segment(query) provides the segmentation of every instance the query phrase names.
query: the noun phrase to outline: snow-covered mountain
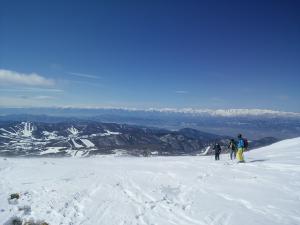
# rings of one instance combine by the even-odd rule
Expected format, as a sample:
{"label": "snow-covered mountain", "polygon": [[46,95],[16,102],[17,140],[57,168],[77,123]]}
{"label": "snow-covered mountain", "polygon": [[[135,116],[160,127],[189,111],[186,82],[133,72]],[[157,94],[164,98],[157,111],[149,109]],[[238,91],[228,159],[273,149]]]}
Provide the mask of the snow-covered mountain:
{"label": "snow-covered mountain", "polygon": [[184,108],[180,109],[174,108],[152,108],[150,109],[146,109],[145,111],[155,112],[170,113],[176,113],[191,114],[195,116],[212,116],[233,117],[241,117],[254,116],[273,117],[296,117],[300,118],[300,113],[271,110],[265,109],[211,109],[204,109]]}
{"label": "snow-covered mountain", "polygon": [[121,114],[125,115],[126,113],[131,114],[155,113],[174,114],[184,114],[196,116],[212,116],[216,117],[220,116],[225,117],[245,117],[249,116],[270,117],[293,117],[300,118],[300,112],[290,112],[274,110],[266,109],[209,109],[187,108],[147,108],[143,109],[131,108],[125,108],[103,107],[81,107],[65,106],[63,107],[58,107],[26,108],[0,108],[0,115],[19,114],[44,114],[61,116],[65,115],[72,116],[81,116],[86,115],[93,116],[105,113],[108,114]]}
{"label": "snow-covered mountain", "polygon": [[[4,122],[0,123],[0,155],[5,156],[88,156],[98,154],[110,154],[115,153],[118,149],[127,154],[139,156],[147,156],[152,154],[159,155],[175,155],[198,154],[205,151],[206,147],[217,141],[221,143],[221,145],[226,146],[230,136],[222,136],[204,132],[198,130],[187,128],[181,129],[177,131],[121,124],[84,121],[75,121],[71,122],[49,123],[33,122]],[[266,138],[250,142],[253,147],[264,146],[276,142],[276,138]]]}
{"label": "snow-covered mountain", "polygon": [[224,136],[235,136],[239,133],[243,133],[248,137],[252,139],[258,139],[266,137],[274,137],[280,139],[286,139],[300,136],[300,114],[296,112],[286,112],[270,110],[254,109],[230,109],[226,110],[222,109],[217,110],[205,109],[190,109],[192,108],[180,109],[167,108],[159,109],[146,109],[142,110],[138,109],[96,108],[79,108],[66,107],[62,108],[22,108],[18,109],[0,108],[0,121],[24,121],[45,122],[49,123],[70,121],[83,120],[111,123],[129,124],[152,127],[157,127],[165,129],[174,130],[185,128],[191,128]]}
{"label": "snow-covered mountain", "polygon": [[[300,150],[300,138],[281,141],[273,145],[245,153],[246,164],[240,164],[230,161],[228,155],[221,155],[221,161],[215,161],[209,156],[200,157],[190,156],[137,158],[133,157],[99,156],[83,158],[0,158],[0,224],[11,225],[13,220],[18,221],[44,221],[49,224],[98,225],[132,224],[195,225],[215,224],[222,225],[251,225],[255,224],[272,225],[293,225],[300,224],[300,181]],[[19,200],[8,200],[13,193],[19,193]]]}
{"label": "snow-covered mountain", "polygon": [[201,151],[206,145],[211,144],[214,140],[222,141],[226,139],[225,137],[189,129],[184,129],[177,131],[171,131],[159,129],[133,126],[121,124],[77,121],[75,122],[47,123],[34,122],[6,122],[0,124],[0,155],[11,156],[38,156],[42,155],[55,156],[65,156],[69,155],[76,156],[86,156],[96,154],[103,154],[114,153],[117,149],[124,150],[127,154],[136,155],[148,155],[152,152],[157,152],[154,154],[165,155],[174,155],[195,153]]}

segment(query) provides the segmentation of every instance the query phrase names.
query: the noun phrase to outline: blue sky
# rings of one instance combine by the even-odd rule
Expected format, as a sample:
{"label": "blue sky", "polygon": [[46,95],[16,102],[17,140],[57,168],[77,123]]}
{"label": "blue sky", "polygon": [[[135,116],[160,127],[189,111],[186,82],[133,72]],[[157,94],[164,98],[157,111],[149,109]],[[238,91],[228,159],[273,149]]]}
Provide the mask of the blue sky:
{"label": "blue sky", "polygon": [[0,106],[100,106],[145,108],[154,107],[161,108],[165,107],[222,108],[264,108],[300,112],[299,96],[300,72],[300,24],[299,1],[130,1],[12,1],[1,1],[0,16]]}

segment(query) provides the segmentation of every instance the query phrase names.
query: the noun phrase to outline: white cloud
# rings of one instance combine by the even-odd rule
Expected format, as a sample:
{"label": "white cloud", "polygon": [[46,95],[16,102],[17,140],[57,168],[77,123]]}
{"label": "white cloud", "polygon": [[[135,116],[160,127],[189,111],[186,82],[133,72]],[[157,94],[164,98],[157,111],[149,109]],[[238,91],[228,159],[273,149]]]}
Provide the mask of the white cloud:
{"label": "white cloud", "polygon": [[79,77],[86,78],[94,79],[98,79],[101,77],[94,75],[81,73],[71,72],[66,73],[68,74]]}
{"label": "white cloud", "polygon": [[55,84],[53,80],[49,79],[46,78],[35,73],[27,74],[17,72],[8,70],[0,69],[0,84],[8,85],[11,84],[17,85],[36,86],[51,86]]}
{"label": "white cloud", "polygon": [[39,95],[41,96],[37,96],[33,97],[34,99],[41,100],[51,100],[56,98],[53,96]]}

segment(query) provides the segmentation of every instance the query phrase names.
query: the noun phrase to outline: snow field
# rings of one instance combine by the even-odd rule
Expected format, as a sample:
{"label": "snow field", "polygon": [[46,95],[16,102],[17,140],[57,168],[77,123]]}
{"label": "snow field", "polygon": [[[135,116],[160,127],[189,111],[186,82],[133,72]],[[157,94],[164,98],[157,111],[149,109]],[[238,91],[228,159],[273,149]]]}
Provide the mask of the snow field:
{"label": "snow field", "polygon": [[[245,154],[247,164],[237,164],[229,159],[229,155],[221,155],[221,161],[214,161],[212,156],[190,157],[157,157],[143,158],[100,156],[88,158],[16,158],[0,159],[0,225],[14,216],[18,216],[26,220],[33,218],[37,220],[44,220],[53,225],[114,225],[118,224],[161,225],[175,224],[180,225],[247,225],[259,224],[266,225],[300,225],[300,138],[285,141],[263,148],[251,151]],[[9,203],[7,199],[11,193],[21,193],[21,198],[13,204]],[[19,210],[25,207],[31,210]]]}

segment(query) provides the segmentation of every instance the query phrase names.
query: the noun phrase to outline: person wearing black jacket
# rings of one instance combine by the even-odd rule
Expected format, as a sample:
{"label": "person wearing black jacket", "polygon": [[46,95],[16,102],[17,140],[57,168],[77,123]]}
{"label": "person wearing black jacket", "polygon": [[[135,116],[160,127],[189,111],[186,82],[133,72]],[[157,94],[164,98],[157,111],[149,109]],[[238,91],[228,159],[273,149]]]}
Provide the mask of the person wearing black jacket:
{"label": "person wearing black jacket", "polygon": [[236,158],[236,156],[237,148],[236,143],[234,139],[231,139],[229,143],[228,147],[230,150],[230,159],[232,160]]}
{"label": "person wearing black jacket", "polygon": [[213,149],[215,152],[215,160],[220,160],[221,147],[219,143],[216,143],[213,148]]}

